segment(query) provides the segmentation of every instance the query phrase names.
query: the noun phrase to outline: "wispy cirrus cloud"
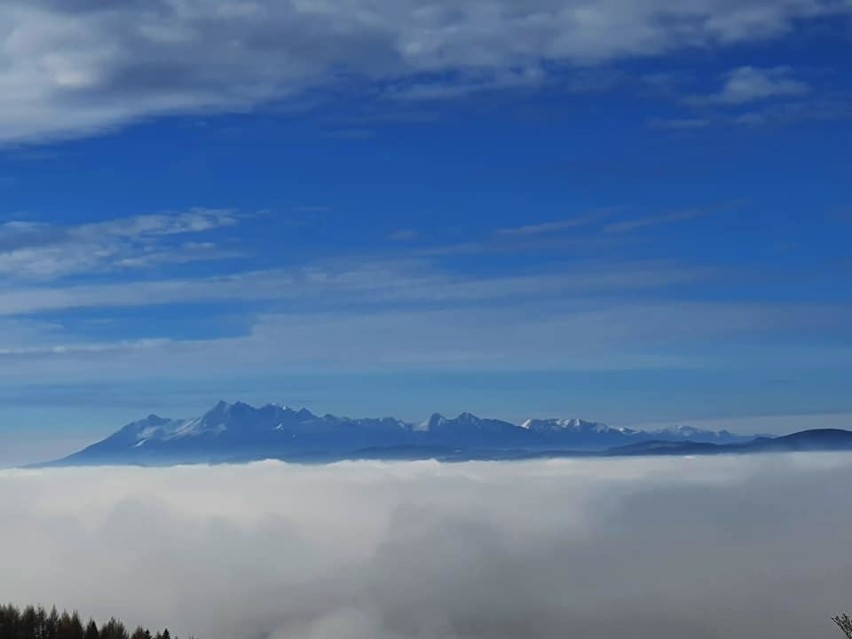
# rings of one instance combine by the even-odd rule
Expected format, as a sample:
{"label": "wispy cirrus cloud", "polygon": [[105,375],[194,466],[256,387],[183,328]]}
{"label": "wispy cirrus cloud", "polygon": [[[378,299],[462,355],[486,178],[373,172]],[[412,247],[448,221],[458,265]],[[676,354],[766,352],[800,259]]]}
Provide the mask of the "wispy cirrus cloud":
{"label": "wispy cirrus cloud", "polygon": [[709,118],[653,118],[646,123],[649,128],[656,129],[676,131],[692,131],[707,128],[713,124],[713,120]]}
{"label": "wispy cirrus cloud", "polygon": [[403,83],[388,89],[383,93],[388,99],[411,101],[432,101],[449,100],[472,94],[492,92],[502,90],[534,89],[541,86],[547,82],[548,76],[541,66],[532,65],[519,69],[495,70],[491,69],[474,73],[470,72],[455,74],[450,78],[445,77],[438,80],[426,80],[413,83]]}
{"label": "wispy cirrus cloud", "polygon": [[[151,366],[165,358],[184,372],[197,371],[202,360],[207,371],[219,371],[226,361],[236,358],[259,371],[273,367],[323,369],[350,368],[356,361],[363,369],[501,366],[527,356],[536,367],[548,362],[606,362],[612,366],[650,364],[657,356],[622,353],[617,364],[591,345],[596,334],[609,349],[613,340],[641,338],[642,317],[653,311],[623,307],[623,296],[653,295],[719,276],[710,269],[689,268],[673,263],[641,261],[618,264],[598,261],[566,264],[542,271],[478,276],[445,269],[423,260],[365,263],[359,260],[220,276],[147,281],[29,286],[0,290],[0,313],[17,327],[18,339],[0,339],[0,359],[23,375],[24,367],[41,376],[47,367],[54,371],[84,368],[97,379],[115,363],[124,366],[134,360],[135,375],[151,375]],[[244,334],[181,340],[153,326],[132,340],[124,333],[111,337],[97,324],[65,324],[85,309],[88,318],[113,317],[118,309],[131,308],[158,316],[157,306],[212,305],[240,308]],[[735,315],[716,317],[715,327],[730,327]],[[530,317],[526,309],[533,304],[541,316]],[[618,310],[611,315],[599,315],[606,307]],[[53,317],[63,320],[55,325],[44,326]],[[623,317],[632,317],[630,327],[621,323]],[[682,322],[695,332],[696,322]]]}
{"label": "wispy cirrus cloud", "polygon": [[[378,308],[343,311],[339,309],[297,313],[267,312],[255,316],[245,334],[204,339],[146,339],[107,341],[60,333],[38,346],[6,346],[0,353],[0,379],[17,383],[67,380],[71,374],[79,381],[218,378],[224,368],[230,377],[299,373],[418,371],[580,371],[678,369],[698,369],[707,365],[707,353],[694,343],[750,336],[775,337],[788,346],[802,333],[848,331],[841,319],[849,314],[848,305],[799,306],[784,304],[648,302],[578,299],[539,305],[539,313],[531,315],[522,304],[447,306],[432,309]],[[798,352],[791,359],[809,367],[816,358],[849,366],[852,351],[827,344],[823,349],[811,346],[809,353]],[[757,349],[753,352],[764,359],[768,354]]]}
{"label": "wispy cirrus cloud", "polygon": [[65,344],[37,347],[38,346],[0,348],[0,357],[61,356],[78,354],[107,353],[120,353],[125,354],[129,351],[167,345],[170,340],[162,339],[141,339],[139,340],[124,340],[108,342],[88,342],[72,344]]}
{"label": "wispy cirrus cloud", "polygon": [[734,110],[716,110],[710,114],[706,112],[699,118],[690,117],[682,118],[652,118],[647,123],[648,128],[662,130],[679,132],[698,131],[712,126],[729,127],[751,127],[787,125],[811,122],[823,122],[847,120],[852,118],[852,102],[849,92],[840,91],[820,94],[819,96],[810,94],[793,97],[789,100],[755,104],[739,105],[746,108]]}
{"label": "wispy cirrus cloud", "polygon": [[649,227],[672,224],[702,217],[707,214],[707,211],[699,209],[687,209],[689,210],[678,211],[666,214],[648,216],[609,224],[604,227],[605,233],[625,233]]}
{"label": "wispy cirrus cloud", "polygon": [[[838,331],[847,310],[839,306],[700,303],[682,295],[697,285],[723,279],[718,269],[656,261],[575,261],[526,273],[513,271],[485,276],[455,271],[422,259],[366,262],[362,259],[228,275],[165,280],[20,287],[0,291],[0,313],[15,325],[18,337],[0,340],[0,373],[35,379],[85,370],[94,379],[127,374],[130,361],[133,376],[153,375],[166,360],[181,375],[235,373],[234,361],[245,371],[390,369],[417,370],[436,366],[464,370],[566,368],[613,369],[679,365],[686,352],[673,356],[666,345],[683,345],[736,335],[779,333],[791,341],[816,329]],[[100,325],[63,324],[84,309],[89,319],[123,317],[117,310],[132,307],[138,317],[162,317],[161,306],[191,308],[195,305],[222,306],[208,321],[230,310],[240,313],[241,331],[190,339],[175,336],[155,323],[131,340],[123,333],[110,338]],[[60,317],[63,323],[42,325]],[[30,325],[30,317],[45,317]]]}
{"label": "wispy cirrus cloud", "polygon": [[412,229],[400,229],[389,234],[387,239],[397,242],[406,242],[414,240],[418,238],[419,236],[418,232]]}
{"label": "wispy cirrus cloud", "polygon": [[616,213],[619,209],[609,208],[592,212],[566,219],[527,225],[497,229],[494,235],[516,237],[548,235],[594,224]]}
{"label": "wispy cirrus cloud", "polygon": [[238,223],[238,215],[232,210],[198,208],[178,213],[142,215],[74,225],[25,221],[10,221],[0,225],[0,274],[9,278],[53,280],[72,275],[115,270],[143,268],[158,264],[187,262],[219,258],[232,254],[222,250],[213,242],[185,241],[175,242],[175,237],[194,236]]}
{"label": "wispy cirrus cloud", "polygon": [[807,83],[793,77],[793,70],[788,67],[759,68],[751,66],[743,66],[730,71],[725,77],[722,87],[718,92],[706,95],[693,95],[686,99],[688,103],[700,105],[713,105],[736,106],[776,98],[798,97],[808,93],[811,89]]}
{"label": "wispy cirrus cloud", "polygon": [[464,305],[479,304],[489,300],[508,300],[559,294],[610,294],[622,291],[651,290],[692,282],[714,276],[713,269],[687,268],[679,264],[654,261],[611,263],[591,262],[568,265],[539,272],[502,274],[488,277],[468,275],[438,268],[428,261],[418,260],[355,262],[343,260],[294,268],[244,272],[220,276],[52,286],[22,286],[0,290],[0,317],[90,308],[96,309],[234,301],[300,301],[303,309],[349,307],[358,304],[420,304],[452,302]]}

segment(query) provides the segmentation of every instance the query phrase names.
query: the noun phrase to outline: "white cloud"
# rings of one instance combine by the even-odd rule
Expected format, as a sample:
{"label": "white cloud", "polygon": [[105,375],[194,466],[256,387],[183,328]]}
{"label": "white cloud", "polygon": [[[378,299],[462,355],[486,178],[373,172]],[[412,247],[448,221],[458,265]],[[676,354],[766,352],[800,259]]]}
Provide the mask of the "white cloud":
{"label": "white cloud", "polygon": [[[156,115],[246,110],[314,88],[328,86],[341,77],[380,81],[390,87],[408,86],[407,97],[441,97],[479,88],[536,84],[547,79],[545,70],[555,65],[583,65],[665,53],[683,47],[718,47],[776,38],[791,31],[799,20],[849,13],[851,5],[843,0],[701,0],[673,3],[662,0],[524,0],[489,0],[461,5],[447,0],[355,0],[342,4],[319,0],[168,0],[99,2],[83,0],[62,3],[51,0],[9,0],[0,5],[0,137],[7,142],[81,135]],[[456,77],[451,83],[425,84],[422,79]]]}
{"label": "white cloud", "polygon": [[711,636],[786,639],[832,634],[829,616],[848,609],[850,560],[847,545],[852,516],[843,504],[852,473],[849,455],[817,455],[449,465],[361,463],[300,467],[268,462],[255,465],[161,469],[87,469],[0,472],[0,545],[17,550],[6,555],[0,585],[5,601],[54,603],[99,617],[120,616],[132,625],[168,626],[174,633],[210,639],[241,637],[311,639],[554,637],[665,639]]}
{"label": "white cloud", "polygon": [[649,216],[609,224],[605,226],[604,231],[608,233],[621,233],[630,232],[639,229],[648,227],[672,224],[702,217],[707,214],[707,211],[696,209],[688,209],[665,214]]}
{"label": "white cloud", "polygon": [[687,131],[708,128],[712,123],[711,119],[704,118],[678,118],[672,119],[656,118],[650,120],[648,123],[649,128],[678,131]]}
{"label": "white cloud", "polygon": [[411,83],[405,83],[387,88],[384,92],[385,97],[392,99],[414,101],[427,101],[448,100],[474,93],[490,92],[511,89],[532,89],[542,86],[548,79],[546,72],[538,66],[531,66],[522,69],[496,70],[490,69],[486,71],[470,72],[459,74],[450,79],[428,80]]}
{"label": "white cloud", "polygon": [[[19,380],[82,374],[89,379],[132,378],[139,380],[162,373],[165,360],[169,371],[184,376],[233,374],[236,368],[257,371],[362,369],[366,370],[524,366],[523,360],[531,365],[590,366],[656,365],[667,358],[625,353],[600,359],[602,344],[625,332],[617,313],[646,314],[635,306],[614,303],[610,296],[684,285],[716,275],[710,271],[661,262],[603,264],[594,262],[537,273],[473,277],[440,269],[422,259],[393,262],[331,262],[298,268],[250,272],[218,277],[50,286],[22,286],[0,289],[0,316],[14,329],[0,334],[0,376],[13,375]],[[197,320],[216,327],[231,314],[239,318],[240,333],[194,339],[174,339],[155,323],[144,333],[111,337],[100,323],[74,322],[74,310],[94,310],[92,320],[113,318],[116,308],[139,308],[141,314],[158,305],[188,305],[209,303],[226,306]],[[52,323],[29,318],[41,314],[58,318]],[[617,310],[605,319],[599,313],[608,306]],[[532,315],[525,309],[533,303],[539,311]],[[242,305],[255,302],[251,312]]]}
{"label": "white cloud", "polygon": [[309,265],[300,268],[245,272],[226,276],[65,286],[35,286],[0,289],[0,316],[83,308],[110,308],[144,306],[159,304],[187,304],[214,301],[292,301],[313,302],[313,308],[347,307],[361,303],[434,303],[451,302],[468,305],[490,300],[526,298],[539,295],[613,293],[617,291],[651,289],[696,281],[714,275],[710,270],[654,261],[599,264],[594,262],[542,273],[496,275],[491,277],[474,277],[438,269],[422,260],[359,262],[342,261]]}
{"label": "white cloud", "polygon": [[729,72],[721,89],[718,93],[704,96],[692,96],[689,101],[696,104],[740,105],[775,98],[794,97],[803,95],[809,92],[810,88],[808,84],[792,77],[792,71],[789,67],[758,68],[750,66],[745,66],[733,70]]}
{"label": "white cloud", "polygon": [[[563,302],[538,302],[534,314],[523,304],[489,306],[484,304],[422,310],[399,308],[268,313],[243,319],[252,323],[243,335],[187,340],[88,341],[75,334],[55,333],[32,347],[7,342],[0,356],[0,378],[9,382],[64,383],[70,378],[80,382],[166,380],[229,380],[292,373],[427,371],[584,371],[731,367],[733,361],[751,367],[796,365],[800,371],[811,367],[848,366],[852,355],[849,349],[808,344],[803,339],[818,333],[849,332],[842,320],[850,313],[847,307],[671,302],[620,303],[586,298]],[[762,347],[754,351],[744,348],[732,359],[723,347],[759,336]],[[784,354],[790,344],[802,344],[798,351]]]}
{"label": "white cloud", "polygon": [[168,340],[162,339],[144,339],[140,340],[125,340],[101,343],[88,343],[68,345],[56,345],[37,347],[32,346],[26,347],[18,347],[0,348],[0,357],[38,355],[36,356],[53,355],[58,355],[62,356],[77,353],[105,353],[116,352],[125,353],[130,350],[151,348],[168,344]]}
{"label": "white cloud", "polygon": [[403,242],[413,241],[419,237],[419,235],[417,231],[410,229],[401,229],[396,231],[395,231],[388,235],[388,239],[392,241]]}
{"label": "white cloud", "polygon": [[[791,361],[777,352],[782,344],[800,349],[794,356],[805,366],[827,355],[812,339],[814,334],[844,336],[849,309],[840,304],[766,304],[688,301],[678,293],[698,282],[728,277],[723,271],[658,261],[555,263],[544,271],[473,276],[438,267],[428,260],[413,260],[320,262],[299,268],[247,272],[226,276],[67,285],[16,286],[0,289],[0,316],[11,329],[0,333],[0,378],[19,381],[82,380],[208,379],[302,371],[476,370],[481,371],[563,370],[614,370],[693,366],[730,366],[730,362]],[[195,304],[214,304],[214,311],[192,315],[204,330],[196,340],[173,334],[158,305],[186,306],[186,312],[196,313]],[[739,339],[759,338],[764,350],[756,358],[747,353],[729,354],[724,347],[735,347]],[[132,333],[123,330],[122,308],[135,308]],[[833,362],[848,362],[849,352],[838,348],[828,356]],[[185,317],[184,309],[176,308],[174,318]],[[73,311],[87,309],[83,318]]]}
{"label": "white cloud", "polygon": [[547,235],[591,225],[615,213],[618,209],[604,209],[592,212],[566,219],[548,222],[499,229],[494,233],[499,236],[528,236]]}
{"label": "white cloud", "polygon": [[140,268],[162,263],[178,263],[223,257],[231,254],[219,250],[215,244],[208,242],[188,242],[174,245],[171,236],[198,234],[238,223],[237,215],[231,210],[199,209],[176,213],[135,216],[73,226],[25,221],[11,221],[0,225],[0,275],[21,279],[37,279],[52,280],[71,275],[110,270]]}

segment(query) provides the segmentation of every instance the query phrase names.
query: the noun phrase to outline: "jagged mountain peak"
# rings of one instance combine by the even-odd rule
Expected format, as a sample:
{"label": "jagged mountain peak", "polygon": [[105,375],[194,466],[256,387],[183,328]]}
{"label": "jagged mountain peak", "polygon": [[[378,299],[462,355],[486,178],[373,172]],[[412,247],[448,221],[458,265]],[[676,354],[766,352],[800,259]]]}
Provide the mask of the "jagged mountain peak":
{"label": "jagged mountain peak", "polygon": [[198,417],[187,420],[166,419],[153,414],[124,427],[109,437],[68,458],[72,463],[135,463],[163,460],[182,462],[272,458],[293,459],[322,455],[340,458],[357,457],[361,451],[405,451],[414,449],[468,451],[491,455],[496,451],[527,454],[533,451],[596,451],[656,440],[690,443],[728,444],[752,440],[722,431],[710,431],[684,426],[653,432],[612,427],[602,423],[574,418],[558,419],[528,419],[521,425],[464,412],[451,419],[437,412],[418,425],[393,418],[350,418],[328,414],[318,415],[306,408],[295,409],[271,403],[258,407],[240,401],[231,403],[221,400]]}
{"label": "jagged mountain peak", "polygon": [[433,413],[426,421],[421,423],[420,427],[425,429],[448,428],[478,426],[492,422],[496,422],[499,420],[494,420],[482,418],[470,412],[463,412],[455,417],[451,418],[446,417],[440,413]]}
{"label": "jagged mountain peak", "polygon": [[449,420],[441,414],[436,412],[431,415],[431,416],[422,424],[428,428],[432,428],[446,424]]}
{"label": "jagged mountain peak", "polygon": [[176,422],[177,420],[162,417],[153,413],[144,418],[127,424],[119,430],[116,434],[123,433],[135,433],[147,430],[160,428]]}

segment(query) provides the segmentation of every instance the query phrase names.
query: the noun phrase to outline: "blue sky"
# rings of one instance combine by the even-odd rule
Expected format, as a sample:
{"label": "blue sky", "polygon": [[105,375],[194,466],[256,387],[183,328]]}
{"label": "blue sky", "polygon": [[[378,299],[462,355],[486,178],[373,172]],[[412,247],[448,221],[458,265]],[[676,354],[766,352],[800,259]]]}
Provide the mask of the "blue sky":
{"label": "blue sky", "polygon": [[430,413],[469,410],[494,417],[575,416],[633,426],[678,422],[781,433],[813,425],[852,427],[852,254],[852,126],[852,3],[828,0],[697,0],[674,5],[660,0],[489,0],[466,4],[412,0],[293,1],[177,0],[60,3],[7,1],[0,10],[0,390],[4,460],[17,461],[66,451],[150,411],[177,417],[195,414],[219,398],[304,405],[316,411],[422,419]]}

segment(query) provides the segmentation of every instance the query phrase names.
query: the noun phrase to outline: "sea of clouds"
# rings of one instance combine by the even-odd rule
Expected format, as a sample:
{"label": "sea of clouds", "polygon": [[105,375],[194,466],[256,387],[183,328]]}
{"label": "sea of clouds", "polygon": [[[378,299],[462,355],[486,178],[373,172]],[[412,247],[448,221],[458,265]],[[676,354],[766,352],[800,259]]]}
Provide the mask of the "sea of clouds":
{"label": "sea of clouds", "polygon": [[839,636],[829,616],[852,609],[852,508],[852,456],[838,453],[776,456],[609,460],[568,460],[522,463],[345,463],[328,466],[294,466],[276,462],[214,467],[11,470],[0,472],[0,599],[79,609],[84,616],[111,617],[207,639],[352,639],[577,637],[583,639],[790,638]]}

